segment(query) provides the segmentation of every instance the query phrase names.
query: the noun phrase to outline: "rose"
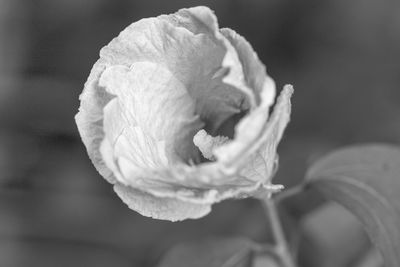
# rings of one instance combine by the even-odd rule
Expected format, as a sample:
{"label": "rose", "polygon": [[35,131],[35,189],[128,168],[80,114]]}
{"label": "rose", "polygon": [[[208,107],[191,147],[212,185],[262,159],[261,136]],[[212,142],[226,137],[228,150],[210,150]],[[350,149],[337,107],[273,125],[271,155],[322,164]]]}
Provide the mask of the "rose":
{"label": "rose", "polygon": [[276,147],[289,120],[292,89],[289,85],[285,86],[275,105],[273,113],[269,117],[269,109],[275,99],[275,86],[273,81],[266,73],[265,68],[247,41],[231,29],[219,29],[216,18],[211,10],[204,6],[180,10],[174,14],[144,19],[130,25],[100,51],[100,58],[93,67],[80,97],[81,105],[75,120],[91,160],[101,175],[114,185],[114,190],[130,208],[146,216],[174,221],[205,216],[211,209],[211,205],[224,199],[250,196],[264,192],[269,193],[280,188],[270,184],[277,162]]}

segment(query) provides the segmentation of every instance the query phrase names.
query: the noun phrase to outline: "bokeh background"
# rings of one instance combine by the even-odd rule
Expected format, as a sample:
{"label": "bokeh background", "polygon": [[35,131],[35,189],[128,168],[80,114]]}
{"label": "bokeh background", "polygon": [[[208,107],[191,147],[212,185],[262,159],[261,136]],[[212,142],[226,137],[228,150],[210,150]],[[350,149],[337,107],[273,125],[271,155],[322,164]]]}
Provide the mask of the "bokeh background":
{"label": "bokeh background", "polygon": [[[78,108],[78,98],[92,65],[98,59],[98,51],[130,23],[142,18],[173,12],[180,8],[204,4],[215,10],[221,26],[233,28],[249,40],[279,86],[289,82],[295,86],[292,121],[279,148],[281,166],[275,181],[290,187],[300,182],[308,165],[321,155],[337,147],[355,143],[372,142],[400,143],[400,2],[387,0],[308,0],[300,1],[278,0],[220,0],[216,1],[172,0],[167,1],[105,0],[0,0],[0,266],[16,267],[25,266],[155,266],[168,249],[181,242],[212,236],[228,237],[242,235],[257,241],[269,240],[268,226],[261,208],[255,200],[226,201],[215,206],[212,213],[203,219],[174,223],[158,221],[143,217],[128,209],[114,194],[110,185],[96,173],[80,140],[73,118]],[[326,203],[314,192],[282,203],[285,225],[290,232],[300,231],[302,235],[292,234],[293,243],[300,244],[299,257],[304,266],[373,266],[371,262],[379,262],[379,258],[369,247],[369,242],[356,220],[343,209],[333,204]]]}

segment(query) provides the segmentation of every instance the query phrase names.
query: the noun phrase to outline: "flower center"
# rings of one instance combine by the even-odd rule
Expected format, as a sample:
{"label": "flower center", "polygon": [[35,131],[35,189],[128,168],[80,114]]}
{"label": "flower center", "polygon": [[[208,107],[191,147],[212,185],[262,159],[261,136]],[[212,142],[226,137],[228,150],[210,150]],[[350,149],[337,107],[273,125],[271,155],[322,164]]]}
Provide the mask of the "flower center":
{"label": "flower center", "polygon": [[193,141],[196,147],[198,147],[204,158],[208,159],[209,160],[215,160],[215,158],[213,152],[214,149],[224,144],[229,141],[229,138],[225,136],[218,136],[214,137],[210,135],[203,129],[199,131],[198,131],[194,137],[193,136]]}
{"label": "flower center", "polygon": [[203,157],[208,160],[212,161],[216,160],[213,151],[217,148],[225,144],[231,140],[234,136],[234,128],[239,121],[246,115],[247,111],[243,111],[239,113],[232,116],[224,122],[222,124],[216,131],[216,136],[210,135],[207,131],[207,127],[198,131],[193,138],[193,142],[200,151]]}

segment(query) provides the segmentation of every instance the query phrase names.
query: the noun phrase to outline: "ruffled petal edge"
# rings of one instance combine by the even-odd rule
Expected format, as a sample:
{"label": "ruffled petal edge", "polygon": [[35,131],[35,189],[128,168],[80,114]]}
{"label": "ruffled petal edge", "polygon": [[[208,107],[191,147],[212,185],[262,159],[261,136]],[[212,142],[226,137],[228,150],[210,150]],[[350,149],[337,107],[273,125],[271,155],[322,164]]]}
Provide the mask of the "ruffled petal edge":
{"label": "ruffled petal edge", "polygon": [[126,205],[131,209],[136,211],[142,215],[156,219],[174,221],[181,221],[187,219],[198,219],[208,214],[211,210],[211,206],[203,204],[195,204],[182,201],[172,198],[165,198],[155,197],[152,195],[133,188],[125,186],[119,183],[114,185],[114,190]]}

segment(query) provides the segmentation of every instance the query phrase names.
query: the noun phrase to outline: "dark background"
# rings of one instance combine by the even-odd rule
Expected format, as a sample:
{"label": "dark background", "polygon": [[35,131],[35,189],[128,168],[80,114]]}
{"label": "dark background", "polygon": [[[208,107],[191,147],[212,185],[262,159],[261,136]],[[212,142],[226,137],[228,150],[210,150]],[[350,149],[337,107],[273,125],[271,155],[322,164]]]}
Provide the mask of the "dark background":
{"label": "dark background", "polygon": [[[268,240],[268,226],[261,209],[255,200],[228,201],[214,206],[213,212],[204,219],[173,223],[145,218],[130,210],[117,198],[109,184],[96,173],[80,140],[73,118],[78,108],[78,98],[93,63],[97,60],[99,50],[129,24],[139,19],[173,12],[180,8],[198,5],[206,5],[215,10],[221,27],[233,28],[249,40],[279,86],[289,82],[295,86],[292,120],[279,149],[281,166],[275,181],[290,186],[300,181],[308,164],[331,149],[348,144],[368,142],[400,143],[400,1],[359,0],[301,1],[277,0],[160,1],[108,0],[0,0],[0,266],[154,266],[167,249],[180,242],[214,235],[222,237],[244,235],[258,241]],[[333,205],[326,205],[310,213],[319,198],[310,194],[306,200],[288,202],[286,211],[287,223],[301,219],[305,249],[301,249],[301,260],[310,266],[348,266],[367,251],[368,242],[353,218],[343,210]]]}

